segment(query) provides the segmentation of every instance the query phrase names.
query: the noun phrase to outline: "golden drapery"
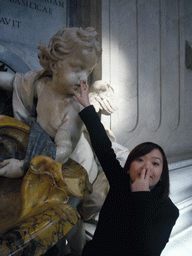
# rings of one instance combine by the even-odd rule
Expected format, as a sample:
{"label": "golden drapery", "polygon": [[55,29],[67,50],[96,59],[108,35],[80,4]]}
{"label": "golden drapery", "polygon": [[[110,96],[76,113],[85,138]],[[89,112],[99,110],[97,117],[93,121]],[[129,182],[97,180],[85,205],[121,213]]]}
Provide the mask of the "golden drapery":
{"label": "golden drapery", "polygon": [[[83,167],[74,161],[70,159],[63,165],[46,156],[37,156],[31,160],[29,169],[23,178],[11,179],[0,177],[0,210],[0,255],[6,256],[9,255],[29,255],[28,252],[32,255],[38,256],[44,253],[61,239],[77,222],[80,217],[78,213],[72,206],[67,203],[69,197],[77,197],[82,198],[91,193],[92,189],[88,179],[87,173]],[[26,124],[7,116],[0,116],[0,132],[1,156],[9,152],[17,150],[21,154],[25,155],[30,128]]]}

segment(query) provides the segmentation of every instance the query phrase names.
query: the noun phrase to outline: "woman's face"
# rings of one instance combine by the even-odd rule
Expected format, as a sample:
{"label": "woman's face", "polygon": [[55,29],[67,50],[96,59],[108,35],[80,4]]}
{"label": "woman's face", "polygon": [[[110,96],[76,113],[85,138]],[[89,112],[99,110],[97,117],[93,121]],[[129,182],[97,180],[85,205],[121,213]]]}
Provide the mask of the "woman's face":
{"label": "woman's face", "polygon": [[150,172],[150,176],[149,185],[151,187],[156,185],[159,181],[161,177],[163,169],[163,158],[162,153],[158,150],[160,149],[153,149],[152,151],[145,155],[137,158],[131,163],[130,168],[128,172],[130,175],[131,181],[133,182],[138,178],[140,178],[141,172],[144,169]]}

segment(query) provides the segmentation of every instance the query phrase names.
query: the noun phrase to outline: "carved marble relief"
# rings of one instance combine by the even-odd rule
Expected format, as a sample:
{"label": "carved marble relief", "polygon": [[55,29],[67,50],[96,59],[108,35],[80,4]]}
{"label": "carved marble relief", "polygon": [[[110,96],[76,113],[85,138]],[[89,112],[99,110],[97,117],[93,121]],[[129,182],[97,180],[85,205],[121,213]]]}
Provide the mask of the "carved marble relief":
{"label": "carved marble relief", "polygon": [[[160,144],[165,148],[169,159],[182,159],[181,155],[185,154],[185,150],[190,158],[190,144],[187,138],[191,136],[191,126],[187,132],[184,128],[184,124],[189,118],[191,121],[189,106],[191,104],[188,95],[191,95],[190,86],[190,82],[191,72],[185,68],[185,43],[186,39],[191,37],[190,31],[191,23],[190,19],[184,18],[189,16],[191,5],[188,9],[185,1],[171,2],[173,1],[132,1],[109,2],[105,2],[103,7],[102,40],[104,54],[102,60],[102,76],[105,81],[109,81],[115,90],[118,101],[118,111],[113,114],[110,119],[103,118],[104,122],[110,125],[119,143],[127,147],[131,148],[143,141],[153,141]],[[182,142],[185,145],[183,150]]]}

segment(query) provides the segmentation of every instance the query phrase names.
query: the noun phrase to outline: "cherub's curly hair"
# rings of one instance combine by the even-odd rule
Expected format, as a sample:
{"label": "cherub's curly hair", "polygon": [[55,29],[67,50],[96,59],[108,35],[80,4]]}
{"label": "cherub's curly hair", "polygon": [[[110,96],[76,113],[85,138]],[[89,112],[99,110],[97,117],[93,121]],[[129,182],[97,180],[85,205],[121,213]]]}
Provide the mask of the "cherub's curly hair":
{"label": "cherub's curly hair", "polygon": [[78,47],[84,48],[90,50],[90,51],[94,49],[95,49],[96,54],[99,58],[101,55],[101,45],[99,41],[98,40],[98,35],[94,28],[90,27],[86,28],[85,30],[81,28],[71,27],[69,28],[63,28],[56,33],[51,39],[48,46],[45,45],[40,43],[40,46],[37,48],[41,51],[38,55],[39,61],[40,59],[40,64],[43,68],[49,72],[51,72],[51,70],[50,66],[52,62],[55,62],[59,60],[64,60],[66,57],[68,55]]}

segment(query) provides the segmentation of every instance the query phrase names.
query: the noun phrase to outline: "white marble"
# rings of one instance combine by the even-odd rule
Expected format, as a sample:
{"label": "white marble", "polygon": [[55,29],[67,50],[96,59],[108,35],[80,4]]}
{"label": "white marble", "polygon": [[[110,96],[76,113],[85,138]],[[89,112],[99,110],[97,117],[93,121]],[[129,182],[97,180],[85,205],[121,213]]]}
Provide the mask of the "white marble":
{"label": "white marble", "polygon": [[102,77],[105,81],[109,81],[115,90],[118,101],[118,111],[112,114],[111,118],[102,117],[102,119],[107,125],[111,124],[111,129],[114,133],[118,142],[131,150],[136,145],[145,141],[152,141],[159,144],[164,148],[170,162],[180,161],[184,159],[189,159],[192,155],[191,141],[192,135],[192,117],[191,113],[192,105],[192,71],[185,68],[185,40],[192,41],[192,18],[190,14],[192,10],[192,2],[187,0],[181,1],[155,1],[143,0],[137,1],[133,0],[127,1],[124,0],[120,1],[103,1],[102,18],[103,16],[102,29],[102,43],[103,47],[102,62]]}

